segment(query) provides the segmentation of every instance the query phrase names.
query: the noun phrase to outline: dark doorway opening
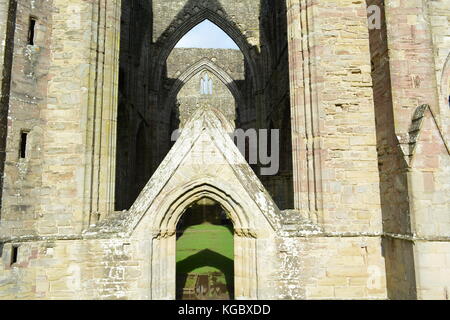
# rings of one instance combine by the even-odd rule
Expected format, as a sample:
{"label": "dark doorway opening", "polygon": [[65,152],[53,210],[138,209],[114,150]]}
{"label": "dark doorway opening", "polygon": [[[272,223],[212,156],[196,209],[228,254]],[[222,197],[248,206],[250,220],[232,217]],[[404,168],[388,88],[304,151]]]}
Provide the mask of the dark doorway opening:
{"label": "dark doorway opening", "polygon": [[199,201],[186,210],[177,227],[176,274],[176,296],[178,300],[229,300],[234,299],[234,232],[232,223],[221,206],[211,199],[206,198]]}

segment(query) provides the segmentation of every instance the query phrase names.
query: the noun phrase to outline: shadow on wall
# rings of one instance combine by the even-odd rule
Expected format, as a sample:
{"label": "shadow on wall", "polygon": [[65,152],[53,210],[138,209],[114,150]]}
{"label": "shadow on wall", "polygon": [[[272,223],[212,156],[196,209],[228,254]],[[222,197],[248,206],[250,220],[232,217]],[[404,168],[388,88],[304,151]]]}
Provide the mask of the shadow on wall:
{"label": "shadow on wall", "polygon": [[[377,143],[380,185],[381,205],[384,232],[395,234],[412,234],[408,193],[409,188],[407,176],[408,166],[404,158],[403,153],[399,146],[399,142],[395,132],[390,64],[388,55],[387,30],[384,8],[382,12],[383,23],[382,28],[369,30],[369,36],[371,57]],[[386,261],[387,286],[389,299],[417,299],[415,266],[414,257],[414,246],[413,242],[396,239],[384,238],[382,244],[384,257]],[[366,0],[367,6],[377,5],[383,8],[381,0]]]}

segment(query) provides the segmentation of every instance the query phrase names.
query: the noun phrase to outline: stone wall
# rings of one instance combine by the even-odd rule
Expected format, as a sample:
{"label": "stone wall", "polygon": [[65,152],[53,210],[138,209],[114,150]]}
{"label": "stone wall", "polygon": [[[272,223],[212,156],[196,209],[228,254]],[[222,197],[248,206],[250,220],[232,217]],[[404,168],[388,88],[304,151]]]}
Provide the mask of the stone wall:
{"label": "stone wall", "polygon": [[[437,238],[446,243],[447,217],[441,212],[449,210],[448,202],[441,192],[446,192],[448,185],[445,181],[448,156],[448,148],[445,142],[448,107],[442,94],[442,78],[445,61],[448,50],[442,28],[447,23],[441,2],[403,3],[391,3],[383,7],[381,1],[367,1],[368,5],[377,5],[382,8],[383,20],[382,30],[371,30],[370,35],[376,116],[381,199],[384,232],[395,238],[384,240],[389,298],[397,299],[426,298],[446,298],[447,284],[438,271],[434,273],[436,277],[434,281],[430,280],[430,273],[422,267],[422,253],[418,248],[424,244],[428,247],[436,244],[438,253],[441,244],[434,242]],[[425,272],[428,284],[421,283]],[[436,62],[436,75],[432,69]],[[433,213],[428,212],[429,208],[433,208]],[[442,283],[438,285],[438,279],[442,279]],[[420,105],[425,102],[431,105]],[[446,268],[444,262],[441,267]]]}
{"label": "stone wall", "polygon": [[381,253],[380,238],[358,237],[336,238],[331,235],[327,237],[319,234],[317,236],[295,237],[285,237],[280,244],[281,266],[282,264],[279,280],[282,292],[279,298],[284,299],[386,299],[385,264]]}
{"label": "stone wall", "polygon": [[[239,281],[242,297],[291,299],[448,299],[450,286],[449,221],[450,168],[448,137],[449,53],[447,1],[320,1],[292,0],[285,2],[253,1],[121,1],[88,2],[79,0],[21,1],[0,1],[0,37],[1,77],[0,152],[5,151],[0,228],[0,299],[134,299],[173,298],[173,228],[184,209],[200,196],[213,196],[235,216]],[[222,121],[210,117],[196,119],[202,137],[215,151],[195,145],[191,136],[173,146],[170,140],[171,129],[178,127],[177,116],[168,100],[172,93],[191,107],[198,98],[199,77],[204,68],[211,72],[229,112],[245,128],[280,129],[283,157],[279,176],[258,178],[221,131],[209,130]],[[235,40],[242,51],[186,49],[172,49],[184,33],[207,17],[221,27]],[[381,30],[368,30],[366,6],[374,4],[384,8]],[[189,152],[195,157],[225,160],[226,166],[192,165],[182,156]],[[30,16],[37,20],[34,45],[28,44]],[[21,138],[27,133],[25,157],[21,157]],[[229,107],[240,93],[236,115]],[[258,290],[254,284],[257,276],[263,284]],[[229,162],[231,156],[239,157],[239,163]],[[181,81],[191,66],[194,71]]]}
{"label": "stone wall", "polygon": [[[50,238],[24,242],[8,242],[2,251],[2,267],[1,298],[44,299],[133,299],[170,298],[174,296],[173,283],[174,259],[170,259],[174,252],[176,217],[184,213],[183,207],[202,195],[195,192],[196,188],[221,202],[222,206],[228,210],[236,228],[235,242],[237,267],[236,296],[269,299],[303,299],[332,298],[336,299],[367,298],[377,299],[385,298],[384,268],[379,237],[350,235],[338,238],[321,230],[305,220],[300,220],[295,212],[289,213],[296,222],[289,229],[289,224],[280,225],[281,215],[243,158],[235,158],[239,153],[225,131],[218,126],[219,120],[208,110],[206,114],[197,112],[188,127],[195,130],[183,135],[174,147],[173,156],[166,159],[163,165],[151,180],[131,210],[124,214],[108,218],[78,237],[63,239]],[[13,247],[18,247],[17,261],[12,261]],[[208,134],[210,128],[218,129],[213,137]],[[205,166],[198,162],[199,158],[211,165]],[[181,201],[178,205],[172,206],[172,199]],[[224,198],[217,197],[216,192],[224,192]],[[252,285],[256,275],[258,283],[257,288]],[[202,181],[207,181],[209,186],[204,190]],[[230,163],[230,159],[240,160],[238,164]],[[197,196],[185,197],[186,192]],[[221,175],[214,175],[214,171],[220,171]],[[214,186],[221,188],[214,191]],[[246,263],[239,263],[243,258]]]}
{"label": "stone wall", "polygon": [[[167,103],[177,104],[171,108],[176,108],[180,121],[180,125],[183,126],[193,113],[198,106],[202,104],[208,104],[222,111],[229,120],[233,122],[238,121],[237,116],[238,109],[241,114],[245,108],[245,99],[243,94],[245,91],[245,65],[244,58],[241,51],[236,50],[203,49],[193,48],[175,48],[172,52],[167,61],[167,72],[168,84],[177,89],[171,89],[167,98]],[[210,95],[201,94],[200,89],[201,80],[205,73],[212,79],[213,93]],[[239,92],[232,93],[228,87],[234,85]],[[218,78],[223,72],[228,78],[229,83],[224,79]],[[214,70],[208,70],[207,64],[213,66]],[[196,65],[199,66],[194,69],[191,68]],[[236,127],[241,127],[238,123]],[[203,62],[206,64],[202,67]],[[192,70],[191,74],[188,73]]]}
{"label": "stone wall", "polygon": [[[8,129],[7,150],[5,165],[5,183],[3,199],[3,211],[2,236],[58,235],[71,235],[81,232],[85,223],[89,224],[93,212],[99,212],[100,207],[108,207],[111,183],[111,171],[115,165],[101,166],[100,161],[111,161],[111,145],[115,145],[115,116],[116,71],[115,50],[116,38],[111,38],[115,33],[116,11],[112,12],[113,2],[109,3],[109,7],[95,7],[104,13],[94,10],[92,5],[82,1],[64,2],[35,1],[31,2],[19,1],[16,19],[14,56],[12,68]],[[36,18],[35,40],[34,45],[28,44],[30,16]],[[22,132],[28,132],[26,158],[19,157]],[[108,27],[104,28],[104,17],[108,17]],[[102,46],[107,49],[108,55],[98,48]],[[97,35],[104,36],[105,41],[97,39]],[[101,184],[92,183],[99,178]],[[97,170],[96,175],[92,175],[92,170]],[[101,69],[96,63],[104,64]],[[103,147],[98,146],[101,140]]]}
{"label": "stone wall", "polygon": [[[10,266],[11,244],[6,244],[3,250],[0,267],[1,280],[0,285],[0,299],[151,299],[151,292],[149,276],[151,251],[151,243],[143,241],[131,242],[127,239],[86,239],[58,241],[52,240],[21,243],[19,249],[19,262]],[[276,280],[266,283],[272,290],[268,289],[261,293],[267,298],[280,299],[385,299],[385,284],[383,280],[384,266],[378,239],[364,238],[357,239],[345,238],[279,238],[279,242],[281,267]],[[446,272],[441,266],[428,262],[433,268]],[[431,252],[423,248],[427,255]]]}
{"label": "stone wall", "polygon": [[228,49],[213,49],[191,48],[175,48],[168,57],[167,64],[167,78],[172,79],[177,79],[191,66],[195,64],[199,61],[205,58],[210,60],[224,71],[229,74],[232,79],[237,82],[245,80],[245,63],[243,54],[240,50]]}
{"label": "stone wall", "polygon": [[131,254],[131,249],[127,241],[111,239],[107,240],[93,240],[78,240],[56,241],[47,240],[21,244],[19,248],[19,259],[16,264],[10,267],[11,245],[5,245],[2,257],[0,299],[118,299],[125,298],[124,294],[127,293],[127,298],[148,298],[148,295],[139,296],[137,285],[132,286],[144,275],[138,270],[140,265],[139,260],[132,261]]}
{"label": "stone wall", "polygon": [[[221,111],[229,121],[234,123],[236,120],[236,112],[237,108],[235,100],[228,88],[221,81],[218,77],[206,71],[205,72],[197,74],[186,83],[177,96],[177,102],[180,119],[180,126],[183,127],[187,121],[188,121],[199,105],[209,105]],[[200,93],[200,83],[206,80],[211,83],[210,90],[208,85],[208,89],[210,93]]]}
{"label": "stone wall", "polygon": [[[369,30],[371,55],[373,89],[377,136],[378,166],[379,170],[381,205],[383,220],[383,231],[392,234],[411,234],[411,219],[408,198],[407,165],[397,137],[395,131],[395,122],[391,87],[390,62],[388,51],[387,31],[385,15],[382,10],[382,28]],[[385,239],[384,244],[386,255],[387,280],[390,298],[412,298],[416,297],[415,288],[415,274],[414,269],[413,246],[412,242],[399,239]],[[374,1],[367,1],[367,6],[375,5],[381,7],[383,1],[378,0]]]}
{"label": "stone wall", "polygon": [[448,250],[450,246],[449,240],[450,232],[450,204],[447,197],[450,192],[450,164],[449,149],[444,143],[440,130],[429,106],[423,106],[416,111],[414,118],[421,129],[414,146],[414,152],[409,173],[409,177],[412,219],[413,234],[417,239],[414,245],[417,286],[417,294],[419,299],[436,299],[449,300],[450,280],[447,275],[450,269]]}
{"label": "stone wall", "polygon": [[[12,17],[15,21],[15,29],[12,49],[13,58],[11,66],[11,77],[3,80],[10,81],[10,90],[6,102],[9,106],[5,109],[8,119],[4,172],[2,206],[2,219],[8,221],[8,225],[3,224],[3,233],[11,235],[25,235],[41,233],[65,232],[51,227],[41,216],[42,175],[44,156],[41,147],[43,140],[44,128],[46,124],[42,117],[42,111],[46,108],[48,101],[47,95],[49,76],[51,33],[48,26],[52,24],[52,18],[49,14],[52,2],[40,1],[33,3],[19,1],[17,5],[16,14]],[[32,16],[36,21],[33,44],[29,43],[30,22]],[[21,154],[21,146],[25,133],[27,136],[26,141],[25,154]]]}
{"label": "stone wall", "polygon": [[425,300],[449,300],[450,284],[448,275],[450,271],[450,259],[449,254],[450,246],[448,240],[446,241],[418,241],[415,245],[416,256],[417,280],[417,298]]}
{"label": "stone wall", "polygon": [[[293,1],[288,9],[293,11],[290,22],[291,60],[291,82],[293,121],[293,132],[299,136],[293,137],[294,155],[294,189],[296,193],[296,209],[307,211],[313,220],[324,225],[327,230],[342,232],[370,232],[379,233],[381,229],[381,217],[376,142],[374,106],[372,88],[369,42],[369,33],[367,27],[366,4],[340,0],[338,9],[335,3],[321,2],[305,6],[304,1]],[[313,29],[305,29],[304,10],[307,10],[314,22]],[[311,37],[308,43],[303,43],[302,33]],[[301,108],[306,101],[308,108]]]}
{"label": "stone wall", "polygon": [[[427,1],[394,2],[385,2],[385,8],[387,24],[387,37],[389,45],[392,84],[393,106],[396,133],[399,138],[404,153],[408,154],[407,148],[409,139],[408,132],[412,116],[416,108],[423,104],[429,104],[436,115],[440,119],[440,106],[438,96],[438,81],[434,67],[436,62],[438,63],[437,70],[442,69],[442,56],[436,61],[435,52],[440,56],[447,50],[443,46],[436,52],[433,46],[433,37],[440,43],[442,38],[439,34],[433,35],[432,25],[436,24],[434,30],[439,33],[439,22],[430,23],[431,19],[436,18],[428,15],[427,6],[436,14],[443,1],[437,1],[436,5],[432,5]],[[443,21],[440,17],[437,21]],[[430,8],[434,7],[435,11]]]}
{"label": "stone wall", "polygon": [[[154,25],[153,42],[157,43],[165,41],[166,32],[180,27],[186,17],[192,17],[201,12],[204,7],[211,11],[227,17],[232,17],[233,24],[237,26],[240,32],[248,41],[253,46],[259,45],[259,34],[260,22],[256,13],[260,12],[260,1],[247,0],[245,1],[221,0],[215,0],[203,2],[192,0],[171,1],[157,0],[153,0],[153,9],[159,13],[154,18]],[[176,19],[181,17],[183,19]]]}

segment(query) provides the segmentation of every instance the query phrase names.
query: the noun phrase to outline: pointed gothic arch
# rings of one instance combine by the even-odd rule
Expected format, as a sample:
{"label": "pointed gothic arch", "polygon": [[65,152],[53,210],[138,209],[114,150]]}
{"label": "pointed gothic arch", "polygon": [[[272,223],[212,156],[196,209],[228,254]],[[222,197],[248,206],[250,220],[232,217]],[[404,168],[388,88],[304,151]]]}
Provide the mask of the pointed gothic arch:
{"label": "pointed gothic arch", "polygon": [[[231,211],[236,212],[236,216],[232,219],[236,229],[251,230],[254,226],[251,221],[263,221],[266,226],[273,231],[280,229],[280,220],[277,207],[234,143],[229,134],[230,126],[226,119],[219,110],[207,107],[202,107],[196,111],[187,124],[174,146],[156,172],[152,177],[137,200],[131,208],[126,224],[128,232],[132,233],[142,222],[144,217],[148,217],[147,212],[152,211],[146,229],[150,228],[155,234],[163,235],[175,232],[177,223],[182,213],[174,209],[170,209],[173,204],[181,199],[188,193],[187,200],[195,198],[195,191],[202,191],[207,190],[211,194],[211,198]],[[217,150],[223,158],[219,163],[222,167],[231,170],[233,178],[238,180],[238,185],[245,186],[242,193],[237,192],[237,185],[229,184],[217,171],[214,167],[215,162],[200,172],[190,169],[189,164],[183,162],[191,153],[195,154],[195,148],[202,150],[212,150],[204,147],[205,140],[200,139],[206,131],[211,139],[212,148]],[[184,165],[189,167],[184,174],[176,176],[176,186],[171,188],[169,183]],[[220,195],[228,201],[228,205],[216,196]],[[149,210],[156,205],[159,210]],[[233,202],[238,203],[239,207],[234,207]],[[207,174],[207,170],[212,170],[212,174]],[[191,203],[181,202],[187,206]],[[195,175],[195,179],[188,175]],[[207,157],[208,161],[214,161]],[[169,187],[170,191],[165,193]]]}
{"label": "pointed gothic arch", "polygon": [[259,299],[263,293],[258,289],[265,285],[261,282],[267,277],[266,270],[261,270],[261,265],[257,260],[257,256],[268,255],[268,251],[263,252],[265,247],[265,241],[273,241],[272,237],[276,232],[269,225],[261,222],[262,217],[257,215],[253,206],[248,204],[248,200],[233,191],[233,187],[213,178],[205,177],[182,186],[171,192],[169,196],[165,197],[157,210],[150,210],[157,215],[148,214],[140,221],[135,233],[137,237],[142,237],[142,233],[149,235],[142,240],[152,243],[151,262],[151,291],[150,295],[152,299],[175,299],[176,293],[176,232],[177,224],[187,208],[194,203],[204,198],[208,198],[214,200],[227,212],[235,230],[234,241],[235,298],[240,299]]}
{"label": "pointed gothic arch", "polygon": [[257,236],[255,225],[243,198],[233,191],[231,186],[222,181],[209,177],[205,177],[181,186],[164,199],[161,205],[162,210],[156,215],[153,218],[151,229],[155,231],[154,235],[161,236],[175,234],[177,225],[186,209],[194,203],[204,198],[209,198],[220,204],[225,211],[227,211],[236,231],[239,235],[255,237]]}
{"label": "pointed gothic arch", "polygon": [[194,203],[204,198],[210,198],[219,204],[227,213],[233,224],[235,232],[234,238],[235,248],[235,267],[234,282],[236,297],[243,299],[258,299],[258,277],[257,279],[258,269],[256,258],[257,246],[256,241],[257,235],[254,225],[238,202],[243,199],[236,200],[237,194],[231,195],[216,187],[214,181],[199,180],[189,185],[180,187],[166,202],[168,208],[163,215],[154,219],[156,223],[153,235],[154,249],[159,247],[153,255],[153,263],[165,266],[153,274],[152,282],[154,286],[152,295],[156,298],[174,297],[176,290],[175,276],[176,270],[176,265],[170,257],[174,257],[176,253],[176,228],[182,216],[187,208]]}
{"label": "pointed gothic arch", "polygon": [[[280,217],[278,209],[269,195],[243,158],[227,132],[227,128],[215,111],[205,107],[196,112],[167,157],[150,180],[124,220],[120,221],[120,232],[129,235],[135,242],[145,244],[142,256],[149,261],[148,277],[143,279],[143,286],[148,287],[150,299],[176,299],[176,237],[177,225],[186,209],[203,198],[208,198],[215,201],[227,212],[235,230],[234,241],[235,298],[240,299],[257,299],[264,298],[273,275],[273,269],[270,264],[277,261],[276,253],[270,245],[274,241],[280,228]],[[205,169],[201,171],[191,168],[197,165],[189,160],[192,156],[196,157],[206,149],[208,162],[217,154],[222,161],[215,165],[201,166]]]}
{"label": "pointed gothic arch", "polygon": [[177,24],[179,25],[173,25],[166,30],[161,38],[156,43],[156,47],[160,48],[159,53],[154,61],[155,61],[155,66],[154,70],[156,70],[153,75],[153,82],[157,87],[154,89],[159,90],[160,83],[159,79],[161,78],[164,68],[164,64],[177,43],[193,28],[204,21],[209,20],[223,30],[237,45],[243,54],[246,62],[249,68],[250,75],[255,89],[259,87],[259,79],[256,75],[257,71],[257,67],[252,50],[252,47],[239,29],[226,17],[224,13],[221,14],[213,11],[207,8],[204,8],[194,15],[186,15],[182,16],[176,21],[183,20]]}

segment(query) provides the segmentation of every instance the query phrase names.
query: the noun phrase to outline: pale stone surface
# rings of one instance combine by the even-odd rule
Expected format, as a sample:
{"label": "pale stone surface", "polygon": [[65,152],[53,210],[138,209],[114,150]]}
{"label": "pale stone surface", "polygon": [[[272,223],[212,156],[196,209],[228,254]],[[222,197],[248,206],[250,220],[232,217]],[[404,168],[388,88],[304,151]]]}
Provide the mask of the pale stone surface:
{"label": "pale stone surface", "polygon": [[[177,221],[189,205],[205,196],[213,198],[230,214],[235,228],[235,268],[236,298],[258,299],[450,299],[450,163],[449,150],[450,40],[449,29],[450,5],[447,0],[417,1],[290,0],[286,1],[189,0],[117,1],[52,0],[16,1],[0,0],[0,159],[2,175],[0,229],[0,299],[173,299],[175,295],[175,234]],[[281,129],[280,172],[274,176],[261,176],[258,165],[250,167],[227,134],[235,128]],[[204,19],[210,19],[233,38],[241,50],[172,49],[185,33]],[[367,8],[370,4],[382,7],[382,29],[368,30]],[[214,84],[214,97],[201,97],[199,89],[203,72],[208,72]],[[37,19],[34,45],[28,44],[30,17]],[[188,129],[174,145],[170,139],[172,131],[180,126]],[[27,133],[26,158],[20,156],[22,134]]]}

